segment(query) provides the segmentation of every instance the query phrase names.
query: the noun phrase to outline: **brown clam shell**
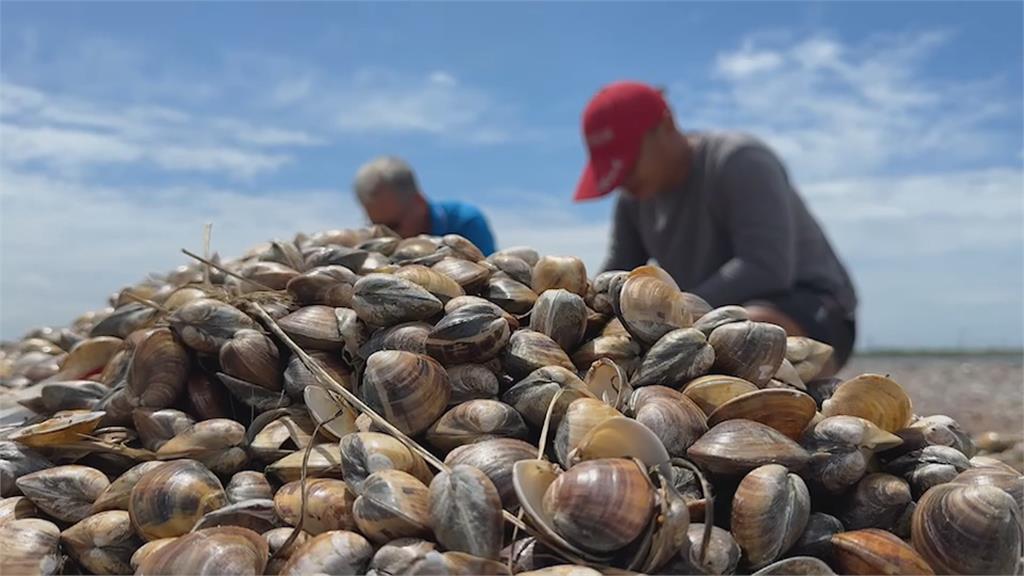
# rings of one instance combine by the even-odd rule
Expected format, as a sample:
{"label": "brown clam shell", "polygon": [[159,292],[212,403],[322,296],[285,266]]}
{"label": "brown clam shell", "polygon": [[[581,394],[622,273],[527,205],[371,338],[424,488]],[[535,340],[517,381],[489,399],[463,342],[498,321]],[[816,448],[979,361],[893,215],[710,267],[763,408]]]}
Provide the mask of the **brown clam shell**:
{"label": "brown clam shell", "polygon": [[741,419],[725,421],[713,427],[686,451],[689,457],[703,467],[715,474],[730,475],[744,474],[760,466],[767,464],[780,464],[792,470],[800,470],[808,461],[811,455],[794,441],[775,429],[757,422]]}
{"label": "brown clam shell", "polygon": [[723,403],[708,416],[708,426],[714,426],[724,421],[734,419],[747,419],[767,425],[781,432],[791,439],[798,441],[816,412],[816,404],[810,396],[799,391],[779,388],[773,388],[754,391],[733,398]]}
{"label": "brown clam shell", "polygon": [[928,562],[913,548],[891,533],[877,529],[865,529],[835,534],[832,538],[834,550],[834,565],[842,574],[865,575],[883,574],[904,575],[930,575],[934,573]]}

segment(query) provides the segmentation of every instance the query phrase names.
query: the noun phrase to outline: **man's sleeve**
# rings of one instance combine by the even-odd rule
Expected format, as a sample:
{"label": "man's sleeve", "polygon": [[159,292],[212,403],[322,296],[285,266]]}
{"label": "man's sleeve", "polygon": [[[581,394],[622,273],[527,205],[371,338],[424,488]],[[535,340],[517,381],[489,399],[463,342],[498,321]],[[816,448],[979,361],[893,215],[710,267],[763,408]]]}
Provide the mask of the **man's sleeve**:
{"label": "man's sleeve", "polygon": [[461,235],[472,241],[481,251],[486,256],[492,254],[495,250],[495,241],[489,223],[481,211],[473,210],[474,214],[466,220],[462,228]]}
{"label": "man's sleeve", "polygon": [[781,163],[772,152],[764,148],[755,147],[742,149],[726,160],[712,211],[725,223],[735,256],[693,291],[714,306],[729,304],[741,304],[753,298],[786,290],[792,287],[795,280],[796,258],[796,237],[795,222],[789,205],[792,193],[787,175]]}
{"label": "man's sleeve", "polygon": [[630,212],[626,201],[620,196],[616,201],[608,255],[602,270],[630,270],[647,262],[649,258],[648,254],[643,245],[635,220]]}

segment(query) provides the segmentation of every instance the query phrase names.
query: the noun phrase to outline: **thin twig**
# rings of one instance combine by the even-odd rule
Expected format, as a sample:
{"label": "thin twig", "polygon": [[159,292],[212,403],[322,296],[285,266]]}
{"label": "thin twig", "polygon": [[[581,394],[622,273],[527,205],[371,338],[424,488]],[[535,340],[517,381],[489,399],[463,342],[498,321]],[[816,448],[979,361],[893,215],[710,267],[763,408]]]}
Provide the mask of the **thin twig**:
{"label": "thin twig", "polygon": [[[204,252],[204,258],[209,260],[210,256],[210,251],[212,227],[213,223],[206,223],[204,226],[203,242]],[[210,266],[207,264],[204,265],[204,284],[207,286],[211,286],[210,273]]]}
{"label": "thin twig", "polygon": [[206,265],[214,268],[232,277],[242,281],[248,282],[256,286],[265,291],[275,291],[274,289],[264,284],[252,279],[240,275],[210,260],[192,253],[186,249],[180,250],[186,255]]}

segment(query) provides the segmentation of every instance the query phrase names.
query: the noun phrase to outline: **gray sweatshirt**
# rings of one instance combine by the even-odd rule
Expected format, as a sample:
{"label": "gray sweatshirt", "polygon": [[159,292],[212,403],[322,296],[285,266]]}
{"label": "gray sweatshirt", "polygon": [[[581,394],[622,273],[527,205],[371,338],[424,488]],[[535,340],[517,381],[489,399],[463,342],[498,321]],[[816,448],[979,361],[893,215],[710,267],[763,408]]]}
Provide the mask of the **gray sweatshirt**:
{"label": "gray sweatshirt", "polygon": [[662,193],[651,199],[641,202],[620,193],[616,204],[610,251],[604,270],[628,270],[653,259],[673,276],[682,289],[698,294],[714,306],[741,304],[756,298],[802,289],[826,293],[834,298],[852,320],[858,303],[853,285],[821,229],[790,182],[783,164],[767,146],[751,136],[735,133],[689,133],[688,137],[693,145],[693,165],[685,186]]}

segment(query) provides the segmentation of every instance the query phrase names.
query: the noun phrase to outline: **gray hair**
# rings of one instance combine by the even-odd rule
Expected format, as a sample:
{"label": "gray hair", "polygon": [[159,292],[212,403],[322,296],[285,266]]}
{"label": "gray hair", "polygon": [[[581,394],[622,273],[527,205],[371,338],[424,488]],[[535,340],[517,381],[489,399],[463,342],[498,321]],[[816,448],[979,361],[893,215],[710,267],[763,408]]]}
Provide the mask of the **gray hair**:
{"label": "gray hair", "polygon": [[409,164],[400,158],[389,156],[384,156],[376,158],[365,164],[358,170],[353,185],[355,192],[362,203],[366,204],[373,200],[379,189],[383,186],[392,190],[401,197],[408,198],[420,193],[414,172]]}

